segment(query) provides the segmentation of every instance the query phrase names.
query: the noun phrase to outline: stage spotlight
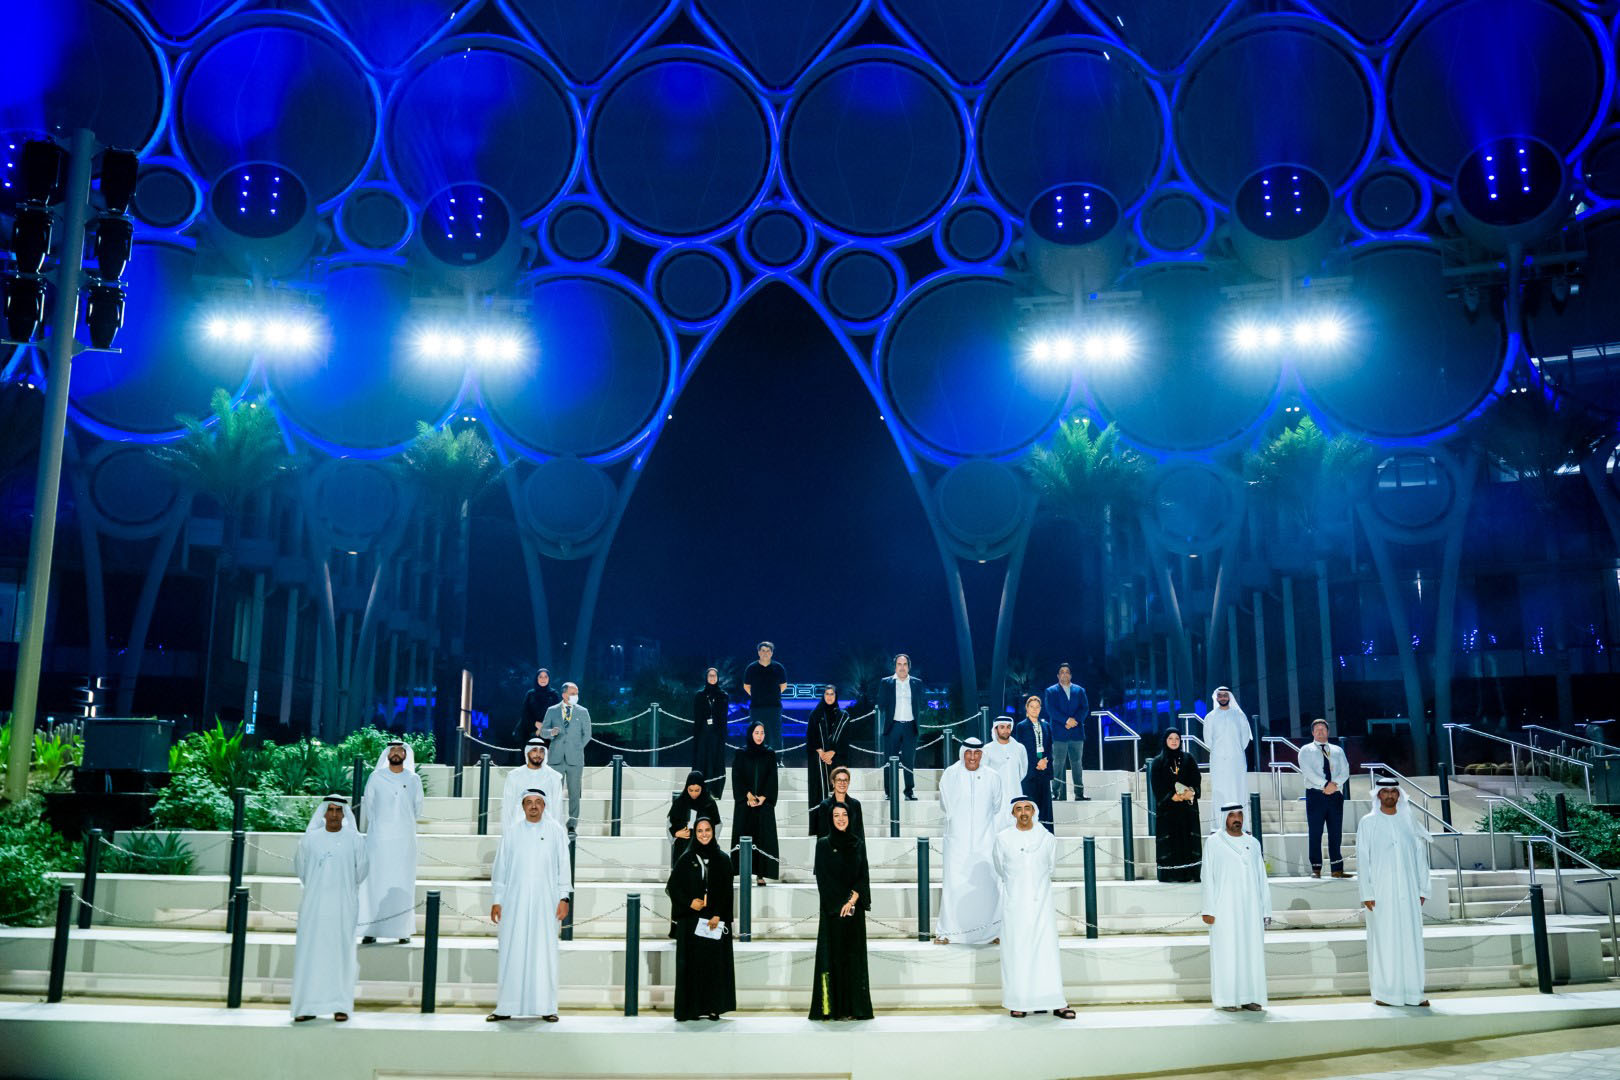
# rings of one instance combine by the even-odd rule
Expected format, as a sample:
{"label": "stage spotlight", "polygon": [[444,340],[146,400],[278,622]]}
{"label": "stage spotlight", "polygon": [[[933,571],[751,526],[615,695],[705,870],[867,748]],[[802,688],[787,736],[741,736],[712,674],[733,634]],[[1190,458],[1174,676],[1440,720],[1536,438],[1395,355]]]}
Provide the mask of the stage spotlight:
{"label": "stage spotlight", "polygon": [[11,340],[21,342],[32,341],[39,330],[44,318],[46,287],[43,279],[32,275],[13,275],[8,278],[4,304],[7,334]]}
{"label": "stage spotlight", "polygon": [[51,245],[54,221],[51,211],[44,205],[33,203],[19,206],[15,215],[12,234],[12,249],[17,271],[24,274],[36,274],[41,271]]}
{"label": "stage spotlight", "polygon": [[461,359],[465,354],[467,346],[465,341],[459,334],[446,334],[439,354],[450,359]]}
{"label": "stage spotlight", "polygon": [[106,210],[111,214],[120,215],[127,214],[133,198],[138,178],[138,158],[134,152],[126,150],[107,149],[102,156],[100,189]]}
{"label": "stage spotlight", "polygon": [[1082,350],[1084,358],[1089,362],[1096,362],[1102,360],[1107,354],[1107,342],[1102,334],[1091,334],[1085,339]]}
{"label": "stage spotlight", "polygon": [[1291,335],[1293,343],[1297,346],[1306,347],[1316,344],[1318,337],[1318,325],[1315,320],[1303,319],[1293,325]]}
{"label": "stage spotlight", "polygon": [[295,322],[288,325],[287,336],[287,344],[290,349],[301,352],[307,351],[314,346],[316,337],[315,330],[309,323]]}
{"label": "stage spotlight", "polygon": [[1128,359],[1132,351],[1132,342],[1130,336],[1123,331],[1115,330],[1106,335],[1105,341],[1107,353],[1111,359],[1116,360]]}
{"label": "stage spotlight", "polygon": [[1281,327],[1275,324],[1271,324],[1263,327],[1260,332],[1260,339],[1267,348],[1274,348],[1281,345],[1283,340],[1283,332]]}
{"label": "stage spotlight", "polygon": [[204,325],[205,336],[212,341],[224,341],[230,333],[231,325],[224,317],[216,316],[208,319]]}
{"label": "stage spotlight", "polygon": [[251,344],[256,336],[256,325],[248,318],[237,318],[231,323],[230,332],[230,339],[233,343],[241,345]]}
{"label": "stage spotlight", "polygon": [[261,325],[259,333],[259,339],[262,344],[272,349],[281,349],[287,347],[291,334],[291,328],[285,320],[277,318],[268,320]]}
{"label": "stage spotlight", "polygon": [[63,180],[68,155],[65,149],[53,142],[46,140],[29,140],[22,148],[20,176],[21,182],[21,198],[25,201],[47,204],[55,203],[62,198]]}
{"label": "stage spotlight", "polygon": [[1342,322],[1336,318],[1330,316],[1317,319],[1315,330],[1315,336],[1318,344],[1325,347],[1337,346],[1342,341],[1344,334],[1344,328]]}
{"label": "stage spotlight", "polygon": [[133,222],[127,217],[105,215],[97,221],[94,250],[101,277],[112,282],[121,279],[131,257],[133,244]]}
{"label": "stage spotlight", "polygon": [[507,335],[498,340],[498,354],[500,359],[507,362],[514,362],[521,358],[525,351],[522,339],[515,335]]}
{"label": "stage spotlight", "polygon": [[475,358],[482,361],[487,361],[496,359],[499,353],[499,345],[495,335],[485,333],[477,336],[472,342],[472,353]]}
{"label": "stage spotlight", "polygon": [[86,321],[92,348],[105,350],[112,348],[114,339],[124,323],[125,307],[125,292],[116,282],[97,280],[89,287],[86,314]]}

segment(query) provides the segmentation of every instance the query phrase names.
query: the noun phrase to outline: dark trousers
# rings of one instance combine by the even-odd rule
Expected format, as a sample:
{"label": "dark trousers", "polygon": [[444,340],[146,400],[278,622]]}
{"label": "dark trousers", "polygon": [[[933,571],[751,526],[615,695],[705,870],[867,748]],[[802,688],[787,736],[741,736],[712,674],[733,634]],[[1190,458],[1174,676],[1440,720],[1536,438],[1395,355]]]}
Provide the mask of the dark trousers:
{"label": "dark trousers", "polygon": [[1330,872],[1343,872],[1344,864],[1341,845],[1343,816],[1345,800],[1342,791],[1330,796],[1317,789],[1306,789],[1306,806],[1308,826],[1308,845],[1309,861],[1314,872],[1323,866],[1321,843],[1324,823],[1327,829]]}
{"label": "dark trousers", "polygon": [[889,757],[899,757],[904,793],[908,798],[914,794],[914,771],[917,742],[917,728],[915,723],[895,723],[891,722],[884,734],[882,766],[885,770],[885,789],[888,798],[893,799],[892,782],[887,771]]}

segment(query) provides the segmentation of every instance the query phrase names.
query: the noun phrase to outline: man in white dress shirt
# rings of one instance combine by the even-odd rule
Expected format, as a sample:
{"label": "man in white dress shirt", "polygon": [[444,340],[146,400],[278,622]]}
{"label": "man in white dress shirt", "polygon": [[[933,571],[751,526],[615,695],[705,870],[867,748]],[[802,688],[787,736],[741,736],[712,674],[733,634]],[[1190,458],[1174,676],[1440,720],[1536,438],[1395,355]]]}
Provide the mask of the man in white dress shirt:
{"label": "man in white dress shirt", "polygon": [[1324,862],[1322,855],[1322,836],[1325,824],[1328,839],[1328,866],[1332,877],[1346,878],[1341,844],[1344,808],[1347,798],[1343,787],[1349,777],[1349,765],[1344,751],[1328,741],[1329,729],[1326,720],[1318,719],[1312,725],[1313,741],[1301,747],[1298,753],[1298,766],[1304,779],[1308,829],[1308,849],[1313,878],[1321,878]]}
{"label": "man in white dress shirt", "polygon": [[887,789],[893,786],[887,772],[888,757],[898,757],[905,799],[915,801],[914,772],[916,749],[918,740],[917,717],[924,704],[922,681],[911,675],[911,662],[908,654],[900,653],[895,658],[894,674],[881,680],[878,691],[877,710],[881,722],[883,759],[887,795],[892,801],[899,794]]}

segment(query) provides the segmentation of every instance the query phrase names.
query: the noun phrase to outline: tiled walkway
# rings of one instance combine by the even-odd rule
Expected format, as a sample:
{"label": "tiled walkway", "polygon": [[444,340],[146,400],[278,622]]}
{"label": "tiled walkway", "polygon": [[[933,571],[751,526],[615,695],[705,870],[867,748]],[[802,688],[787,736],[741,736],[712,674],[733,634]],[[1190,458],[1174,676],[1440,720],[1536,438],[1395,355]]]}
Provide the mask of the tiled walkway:
{"label": "tiled walkway", "polygon": [[1538,1080],[1620,1080],[1620,1048],[1576,1051],[1429,1068],[1358,1074],[1334,1078],[1334,1080],[1524,1080],[1530,1076]]}

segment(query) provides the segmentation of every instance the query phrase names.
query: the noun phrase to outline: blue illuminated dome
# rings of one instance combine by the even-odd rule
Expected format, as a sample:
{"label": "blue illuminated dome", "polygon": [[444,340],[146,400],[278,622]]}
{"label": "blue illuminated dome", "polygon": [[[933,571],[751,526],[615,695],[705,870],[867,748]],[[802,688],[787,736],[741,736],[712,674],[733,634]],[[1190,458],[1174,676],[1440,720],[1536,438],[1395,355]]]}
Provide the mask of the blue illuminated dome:
{"label": "blue illuminated dome", "polygon": [[422,242],[435,257],[450,265],[469,266],[485,262],[497,255],[505,244],[511,223],[504,203],[491,189],[479,184],[458,184],[445,189],[436,195],[425,209],[422,218]]}
{"label": "blue illuminated dome", "polygon": [[1254,173],[1240,186],[1232,210],[1242,225],[1265,240],[1289,241],[1304,237],[1321,225],[1330,211],[1333,196],[1326,182],[1313,171],[1297,165],[1275,165]]}
{"label": "blue illuminated dome", "polygon": [[1553,208],[1563,194],[1565,171],[1557,152],[1536,139],[1503,138],[1489,141],[1473,151],[1463,163],[1457,174],[1455,192],[1462,208],[1481,223],[1494,226],[1516,226],[1528,223]]}
{"label": "blue illuminated dome", "polygon": [[1090,243],[1107,236],[1119,221],[1121,211],[1117,201],[1109,192],[1092,184],[1063,184],[1044,192],[1031,204],[1026,221],[1027,228],[1049,242],[1064,245],[1078,245]]}
{"label": "blue illuminated dome", "polygon": [[270,163],[253,163],[231,170],[216,183],[210,201],[210,208],[215,220],[228,230],[241,236],[256,239],[266,239],[280,236],[296,227],[306,212],[308,197],[301,181],[290,171]]}

